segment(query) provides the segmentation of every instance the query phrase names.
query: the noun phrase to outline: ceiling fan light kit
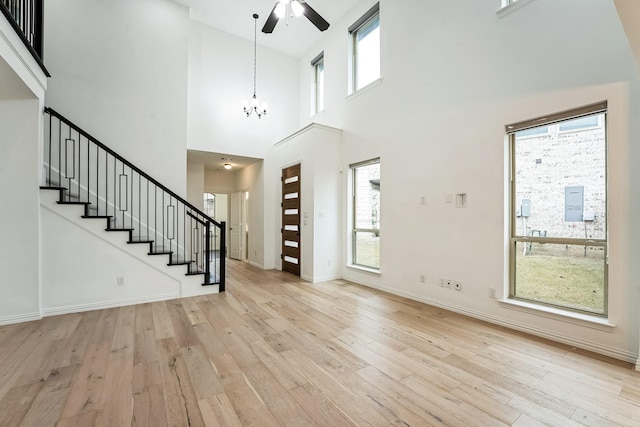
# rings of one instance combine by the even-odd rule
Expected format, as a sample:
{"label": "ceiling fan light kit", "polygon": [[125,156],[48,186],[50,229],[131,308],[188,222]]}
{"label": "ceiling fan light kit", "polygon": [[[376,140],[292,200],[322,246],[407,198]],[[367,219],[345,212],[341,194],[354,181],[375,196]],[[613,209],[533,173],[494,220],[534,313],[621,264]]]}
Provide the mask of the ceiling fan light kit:
{"label": "ceiling fan light kit", "polygon": [[281,19],[285,19],[288,24],[289,17],[295,18],[303,15],[321,31],[324,31],[329,28],[330,24],[321,16],[304,0],[279,0],[274,6],[263,27],[262,32],[267,34],[272,33],[277,23]]}

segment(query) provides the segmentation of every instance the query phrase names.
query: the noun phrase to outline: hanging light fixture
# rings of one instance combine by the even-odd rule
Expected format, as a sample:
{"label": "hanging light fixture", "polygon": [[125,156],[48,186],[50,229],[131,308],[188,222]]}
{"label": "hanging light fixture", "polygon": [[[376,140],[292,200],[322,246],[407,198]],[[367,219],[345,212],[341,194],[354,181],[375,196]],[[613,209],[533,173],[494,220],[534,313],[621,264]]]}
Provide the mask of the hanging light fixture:
{"label": "hanging light fixture", "polygon": [[253,14],[254,22],[254,69],[253,80],[254,84],[253,89],[253,95],[250,106],[245,99],[243,102],[243,110],[248,118],[254,111],[259,118],[260,118],[267,113],[267,104],[265,103],[260,104],[256,96],[256,68],[257,34],[257,19],[260,17],[256,14]]}

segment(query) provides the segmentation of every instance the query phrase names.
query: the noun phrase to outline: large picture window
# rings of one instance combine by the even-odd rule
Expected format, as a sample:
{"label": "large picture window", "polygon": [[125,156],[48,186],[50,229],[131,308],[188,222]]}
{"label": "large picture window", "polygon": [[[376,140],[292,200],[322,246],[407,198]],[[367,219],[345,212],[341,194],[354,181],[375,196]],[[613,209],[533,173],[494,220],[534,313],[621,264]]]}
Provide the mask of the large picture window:
{"label": "large picture window", "polygon": [[378,270],[380,266],[380,159],[374,159],[366,162],[351,165],[353,187],[352,192],[352,211],[353,217],[352,230],[352,255],[351,264]]}
{"label": "large picture window", "polygon": [[585,107],[507,126],[507,131],[510,137],[511,163],[511,182],[510,297],[571,310],[607,316],[607,175],[606,152],[606,102]]}

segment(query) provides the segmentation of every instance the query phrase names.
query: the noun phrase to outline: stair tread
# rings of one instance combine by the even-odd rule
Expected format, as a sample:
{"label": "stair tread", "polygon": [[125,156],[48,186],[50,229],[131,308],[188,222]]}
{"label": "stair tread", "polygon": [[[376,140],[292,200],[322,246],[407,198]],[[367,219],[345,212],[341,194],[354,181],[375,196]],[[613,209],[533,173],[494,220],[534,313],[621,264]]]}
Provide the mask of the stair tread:
{"label": "stair tread", "polygon": [[132,235],[131,237],[131,241],[139,241],[152,242],[155,240],[150,237],[151,236],[146,236]]}
{"label": "stair tread", "polygon": [[88,205],[92,204],[90,202],[72,201],[58,201],[57,204],[61,204],[76,205]]}
{"label": "stair tread", "polygon": [[134,231],[134,229],[132,228],[108,228],[104,230],[107,231]]}
{"label": "stair tread", "polygon": [[93,219],[108,219],[114,217],[110,215],[84,215],[80,217],[82,218]]}
{"label": "stair tread", "polygon": [[174,253],[172,252],[163,251],[165,252],[160,251],[162,252],[149,252],[148,255],[153,255],[151,256],[160,255],[171,255]]}

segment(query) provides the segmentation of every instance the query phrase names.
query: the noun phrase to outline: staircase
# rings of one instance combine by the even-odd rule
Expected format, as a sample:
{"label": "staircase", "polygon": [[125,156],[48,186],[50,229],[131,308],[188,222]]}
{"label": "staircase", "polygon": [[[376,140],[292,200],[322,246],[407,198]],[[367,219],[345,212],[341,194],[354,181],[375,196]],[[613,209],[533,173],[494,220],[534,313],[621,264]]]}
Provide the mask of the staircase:
{"label": "staircase", "polygon": [[41,190],[58,192],[57,203],[61,205],[77,205],[82,208],[81,219],[105,221],[105,233],[126,233],[128,244],[148,246],[148,256],[167,257],[167,266],[184,268],[188,276],[203,275],[202,286],[218,285],[219,292],[225,291],[225,222],[217,222],[137,167],[78,127],[51,108],[46,107],[44,125],[44,184]]}

